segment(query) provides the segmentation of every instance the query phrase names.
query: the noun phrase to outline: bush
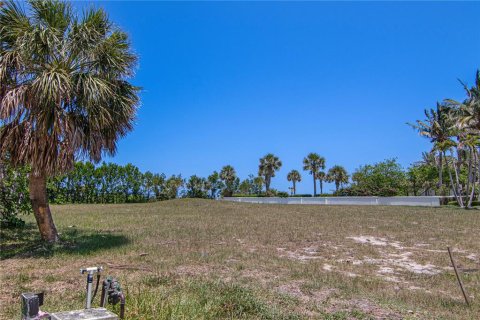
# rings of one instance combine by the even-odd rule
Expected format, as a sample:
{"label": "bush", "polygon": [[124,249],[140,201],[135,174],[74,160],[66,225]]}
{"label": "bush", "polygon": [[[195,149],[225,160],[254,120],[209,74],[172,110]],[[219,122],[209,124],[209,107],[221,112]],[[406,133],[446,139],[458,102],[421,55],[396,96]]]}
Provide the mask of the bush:
{"label": "bush", "polygon": [[391,187],[386,187],[388,186],[378,188],[374,187],[369,187],[357,185],[352,185],[352,186],[345,188],[340,189],[339,191],[334,194],[337,196],[372,196],[389,197],[403,195],[402,193],[399,193],[398,189]]}
{"label": "bush", "polygon": [[12,227],[12,228],[24,226],[24,221],[18,216],[21,214],[27,214],[31,212],[31,207],[28,190],[28,182],[27,178],[28,168],[14,168],[9,165],[6,160],[0,159],[0,224],[2,228]]}
{"label": "bush", "polygon": [[391,196],[397,196],[406,195],[407,185],[408,185],[406,176],[400,164],[394,159],[386,159],[388,160],[371,165],[366,165],[362,166],[355,171],[352,176],[353,183],[350,187],[339,190],[338,194],[345,196],[380,196],[384,197]]}
{"label": "bush", "polygon": [[268,192],[265,192],[265,196],[268,197],[276,197],[278,192],[276,189],[271,188]]}
{"label": "bush", "polygon": [[277,196],[281,198],[285,198],[289,197],[289,194],[287,192],[279,191],[278,193],[277,191]]}
{"label": "bush", "polygon": [[292,197],[312,197],[312,195],[310,194],[294,194],[296,195],[292,195]]}
{"label": "bush", "polygon": [[0,227],[3,228],[13,228],[11,229],[19,228],[23,228],[25,225],[25,221],[21,219],[14,215],[2,215],[0,219]]}

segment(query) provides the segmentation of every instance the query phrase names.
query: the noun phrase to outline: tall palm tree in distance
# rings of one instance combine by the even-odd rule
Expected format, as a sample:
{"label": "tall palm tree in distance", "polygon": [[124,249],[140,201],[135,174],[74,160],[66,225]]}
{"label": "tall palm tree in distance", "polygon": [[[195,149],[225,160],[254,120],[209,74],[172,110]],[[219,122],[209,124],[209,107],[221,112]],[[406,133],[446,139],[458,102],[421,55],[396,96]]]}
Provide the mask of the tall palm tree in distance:
{"label": "tall palm tree in distance", "polygon": [[225,196],[231,197],[235,191],[235,181],[238,179],[236,173],[235,169],[230,165],[226,165],[221,169],[220,174],[220,179],[224,182],[225,186]]}
{"label": "tall palm tree in distance", "polygon": [[295,196],[296,192],[296,184],[297,182],[301,182],[301,177],[300,173],[297,170],[293,170],[289,172],[287,176],[287,180],[293,184],[293,193]]}
{"label": "tall palm tree in distance", "polygon": [[320,190],[320,194],[323,194],[323,182],[326,181],[326,175],[324,171],[318,171],[316,177],[319,182]]}
{"label": "tall palm tree in distance", "polygon": [[97,163],[103,154],[113,155],[116,151],[117,141],[132,130],[138,103],[138,89],[126,80],[133,75],[137,59],[130,47],[127,34],[114,26],[102,9],[90,9],[81,16],[74,15],[70,3],[49,0],[29,2],[29,9],[25,10],[22,3],[4,2],[0,9],[0,155],[7,156],[13,166],[29,166],[31,170],[29,177],[29,189],[33,210],[42,239],[51,242],[58,241],[58,235],[47,200],[46,185],[47,178],[59,173],[71,170],[77,157],[88,158]]}
{"label": "tall palm tree in distance", "polygon": [[345,168],[341,166],[337,165],[334,166],[328,170],[327,177],[327,181],[336,183],[335,184],[336,190],[337,193],[342,184],[344,184],[348,183],[348,181],[349,177]]}
{"label": "tall palm tree in distance", "polygon": [[279,170],[281,168],[282,164],[278,157],[273,154],[269,153],[259,160],[259,168],[258,175],[264,177],[266,192],[268,193],[270,189],[270,186],[272,177],[275,177],[275,172]]}
{"label": "tall palm tree in distance", "polygon": [[303,160],[303,170],[308,171],[313,176],[314,190],[314,196],[316,196],[316,182],[318,171],[325,168],[325,158],[320,156],[316,153],[309,153]]}

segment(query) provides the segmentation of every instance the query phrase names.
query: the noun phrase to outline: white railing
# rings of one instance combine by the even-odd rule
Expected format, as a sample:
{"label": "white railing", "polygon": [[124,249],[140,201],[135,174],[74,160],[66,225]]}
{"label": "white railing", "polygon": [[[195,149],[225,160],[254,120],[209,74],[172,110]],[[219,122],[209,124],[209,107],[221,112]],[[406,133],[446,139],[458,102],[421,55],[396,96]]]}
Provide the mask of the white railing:
{"label": "white railing", "polygon": [[440,196],[410,196],[388,197],[345,197],[289,197],[285,198],[273,197],[225,197],[218,200],[249,203],[270,204],[299,204],[322,205],[376,205],[399,206],[419,206],[436,207],[440,206]]}

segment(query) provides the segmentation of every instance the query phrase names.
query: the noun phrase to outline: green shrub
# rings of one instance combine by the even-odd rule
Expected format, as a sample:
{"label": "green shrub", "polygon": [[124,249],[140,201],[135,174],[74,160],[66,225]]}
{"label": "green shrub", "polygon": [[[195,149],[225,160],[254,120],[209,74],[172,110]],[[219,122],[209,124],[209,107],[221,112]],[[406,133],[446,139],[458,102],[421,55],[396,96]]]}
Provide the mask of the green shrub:
{"label": "green shrub", "polygon": [[278,193],[277,191],[277,196],[281,198],[285,198],[289,197],[289,194],[287,192],[279,191]]}
{"label": "green shrub", "polygon": [[27,167],[14,168],[8,164],[7,159],[0,159],[0,226],[3,228],[14,228],[21,227],[25,225],[24,221],[18,216],[21,214],[27,214],[32,211],[29,196],[27,175],[29,171]]}
{"label": "green shrub", "polygon": [[232,197],[265,197],[265,194],[233,194]]}
{"label": "green shrub", "polygon": [[271,188],[270,190],[265,193],[265,196],[268,197],[276,197],[278,192],[276,189]]}

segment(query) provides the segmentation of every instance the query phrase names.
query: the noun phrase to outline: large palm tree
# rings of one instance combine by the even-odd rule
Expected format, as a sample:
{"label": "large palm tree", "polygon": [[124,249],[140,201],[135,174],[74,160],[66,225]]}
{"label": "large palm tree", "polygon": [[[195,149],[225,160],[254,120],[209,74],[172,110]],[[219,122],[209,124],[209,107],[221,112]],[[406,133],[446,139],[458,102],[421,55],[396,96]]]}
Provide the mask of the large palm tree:
{"label": "large palm tree", "polygon": [[265,182],[266,192],[268,193],[270,189],[270,186],[272,177],[275,177],[275,172],[279,170],[281,168],[282,164],[278,157],[273,154],[269,153],[259,160],[259,168],[258,175],[263,177]]}
{"label": "large palm tree", "polygon": [[[469,160],[468,171],[468,183],[472,183],[472,189],[470,198],[467,207],[470,207],[472,202],[475,191],[475,185],[478,180],[480,180],[480,144],[479,140],[480,132],[480,71],[477,69],[475,80],[475,84],[470,88],[462,82],[462,84],[467,96],[463,102],[458,102],[451,99],[447,99],[446,102],[452,106],[454,111],[454,121],[456,121],[456,128],[462,133],[458,138],[460,146],[467,150]],[[480,191],[478,197],[480,201]],[[467,192],[469,186],[467,183]]]}
{"label": "large palm tree", "polygon": [[296,183],[301,181],[301,177],[300,173],[296,170],[293,170],[289,172],[287,176],[287,180],[293,184],[293,193],[295,196],[296,192]]}
{"label": "large palm tree", "polygon": [[314,196],[316,196],[316,181],[319,170],[323,170],[325,167],[325,158],[322,157],[316,153],[309,153],[303,160],[303,170],[308,171],[313,177],[314,192]]}
{"label": "large palm tree", "polygon": [[126,80],[133,74],[137,58],[132,52],[126,34],[112,24],[103,9],[91,9],[81,16],[75,16],[69,3],[48,0],[44,1],[30,1],[28,11],[19,3],[6,2],[0,8],[0,154],[7,155],[14,166],[30,166],[29,184],[30,196],[34,213],[42,239],[53,243],[59,239],[47,201],[46,182],[48,177],[72,169],[76,157],[84,157],[98,163],[104,153],[114,155],[118,140],[132,129],[138,103],[138,89]]}
{"label": "large palm tree", "polygon": [[421,136],[428,138],[433,145],[433,152],[438,152],[438,162],[439,188],[443,187],[443,174],[444,146],[450,145],[452,133],[451,108],[438,103],[436,109],[428,109],[424,110],[426,119],[424,120],[417,120],[415,124],[408,124],[418,131]]}
{"label": "large palm tree", "polygon": [[330,182],[334,182],[335,183],[336,191],[337,192],[342,184],[344,184],[348,183],[348,181],[349,177],[345,168],[341,166],[337,165],[334,166],[328,170],[327,176],[327,180]]}

